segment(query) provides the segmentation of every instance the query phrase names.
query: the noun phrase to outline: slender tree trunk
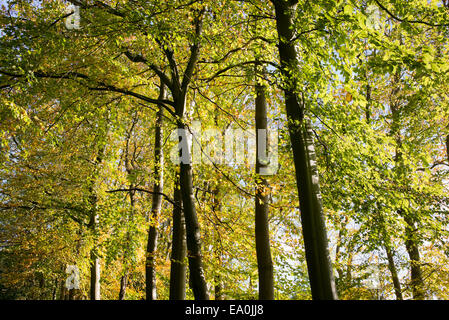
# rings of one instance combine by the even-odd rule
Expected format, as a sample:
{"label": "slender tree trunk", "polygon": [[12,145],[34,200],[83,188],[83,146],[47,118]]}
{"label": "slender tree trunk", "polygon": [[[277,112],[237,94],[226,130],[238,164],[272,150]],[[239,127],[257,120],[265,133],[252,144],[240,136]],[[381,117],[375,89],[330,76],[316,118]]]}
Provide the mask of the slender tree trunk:
{"label": "slender tree trunk", "polygon": [[176,180],[174,191],[174,202],[175,204],[173,208],[173,236],[172,243],[171,262],[170,277],[169,300],[185,300],[186,286],[186,267],[185,263],[186,253],[185,226],[185,221],[182,208],[182,197],[179,185],[179,179]]}
{"label": "slender tree trunk", "polygon": [[126,143],[124,153],[124,165],[130,182],[128,195],[130,200],[130,209],[129,214],[127,218],[128,228],[126,235],[126,240],[124,245],[123,266],[123,273],[120,282],[119,300],[124,300],[126,295],[126,291],[128,283],[129,271],[130,264],[129,263],[130,248],[132,239],[131,238],[132,236],[130,228],[134,221],[135,205],[135,185],[133,181],[132,176],[135,170],[135,160],[134,155],[136,151],[135,149],[130,153],[130,143],[132,136],[133,131],[138,121],[137,112],[133,116],[131,127],[127,133]]}
{"label": "slender tree trunk", "polygon": [[98,227],[98,223],[99,217],[97,213],[97,198],[92,188],[91,193],[92,191],[91,201],[90,203],[92,207],[91,212],[91,220],[90,224],[91,232],[94,238],[94,244],[90,252],[90,260],[91,265],[90,270],[90,300],[100,300],[100,263],[97,250]]}
{"label": "slender tree trunk", "polygon": [[297,54],[294,45],[294,30],[293,17],[295,10],[295,1],[272,0],[275,8],[276,20],[279,42],[279,53],[282,71],[286,81],[284,85],[285,102],[291,143],[292,147],[300,205],[303,234],[309,278],[313,299],[324,299],[333,300],[337,298],[331,261],[329,256],[328,245],[324,216],[322,208],[312,131],[310,124],[306,127],[304,123],[304,103],[297,93],[299,85],[295,79],[295,74],[299,73]]}
{"label": "slender tree trunk", "polygon": [[[259,281],[259,300],[274,300],[274,289],[273,266],[270,247],[269,224],[269,199],[268,195],[269,191],[269,185],[267,180],[260,174],[267,165],[268,137],[267,114],[267,110],[265,93],[265,89],[263,85],[256,83],[255,119],[256,125],[256,186],[255,209],[255,231],[256,251]],[[266,141],[261,142],[262,138]]]}
{"label": "slender tree trunk", "polygon": [[416,229],[414,221],[410,216],[404,214],[404,218],[407,225],[406,228],[406,242],[405,240],[406,249],[408,253],[410,261],[411,279],[411,286],[414,300],[421,300],[425,299],[425,289],[423,277],[421,267],[421,262],[419,250],[418,242],[416,238]]}
{"label": "slender tree trunk", "polygon": [[[129,249],[131,238],[130,232],[128,230],[126,240],[124,256],[123,261],[123,274],[121,278],[120,283],[119,300],[123,300],[125,299],[128,282],[129,272],[128,255],[129,257]],[[134,212],[134,191],[130,191],[130,195],[131,211],[130,215],[131,217],[131,224],[133,219],[132,219]],[[130,186],[131,190],[132,186]]]}
{"label": "slender tree trunk", "polygon": [[67,289],[65,285],[65,280],[63,279],[60,284],[60,293],[59,300],[67,300]]}
{"label": "slender tree trunk", "polygon": [[[223,293],[223,283],[222,278],[219,272],[214,273],[214,299],[219,301],[225,299],[225,297]],[[218,262],[218,267],[220,270],[216,270],[219,271],[221,270],[222,266],[221,251],[219,248],[219,233],[218,235],[216,231],[214,234],[214,240],[215,244],[214,251],[216,258]]]}
{"label": "slender tree trunk", "polygon": [[[365,107],[365,118],[367,123],[370,124],[370,120],[371,112],[370,108],[371,104],[371,87],[367,82],[366,87],[366,97],[367,103]],[[365,80],[368,81],[368,79]]]}
{"label": "slender tree trunk", "polygon": [[181,121],[178,124],[178,128],[181,135],[180,141],[183,145],[183,154],[182,158],[186,160],[186,163],[180,162],[180,182],[186,228],[187,252],[189,267],[190,285],[196,300],[209,300],[209,295],[205,278],[203,266],[203,260],[201,250],[201,242],[200,229],[194,201],[193,190],[192,168],[191,163],[191,155],[187,141],[187,135],[188,129]]}
{"label": "slender tree trunk", "polygon": [[92,300],[100,300],[100,264],[99,259],[96,254],[94,250],[92,250],[91,253],[91,269],[90,298]]}
{"label": "slender tree trunk", "polygon": [[383,213],[379,213],[379,226],[381,230],[381,234],[385,251],[386,251],[388,264],[388,268],[391,274],[394,289],[397,300],[403,300],[402,290],[395,263],[394,262],[394,251],[392,247],[391,242],[388,236],[386,228],[386,223],[382,214]]}
{"label": "slender tree trunk", "polygon": [[192,169],[190,164],[180,164],[181,190],[183,202],[184,214],[186,226],[187,252],[189,264],[189,271],[191,288],[194,294],[195,299],[200,300],[208,300],[209,296],[203,268],[203,262],[201,250],[201,241],[199,224],[194,203],[192,179]]}
{"label": "slender tree trunk", "polygon": [[128,281],[129,273],[129,271],[127,270],[124,271],[126,272],[122,275],[120,283],[119,300],[124,300],[125,298]]}
{"label": "slender tree trunk", "polygon": [[381,235],[384,249],[385,249],[387,256],[388,266],[391,276],[396,297],[397,300],[403,300],[402,290],[395,263],[394,262],[394,251],[391,244],[390,238],[388,237],[385,219],[379,210],[378,216],[379,218],[378,223],[380,230]]}
{"label": "slender tree trunk", "polygon": [[[394,289],[397,300],[403,300],[402,291],[401,285],[399,279],[395,263],[394,262],[394,252],[389,241],[386,231],[385,226],[385,222],[382,216],[381,216],[380,222],[381,226],[384,245],[384,248],[387,254],[388,268],[391,274]],[[372,89],[368,82],[368,74],[365,70],[365,81],[367,81],[366,88],[366,97],[367,103],[365,109],[365,119],[367,124],[370,125],[370,119],[371,93]]]}
{"label": "slender tree trunk", "polygon": [[401,285],[399,279],[396,267],[394,261],[394,255],[392,250],[389,244],[385,243],[384,247],[387,255],[388,265],[389,270],[391,274],[395,293],[397,300],[403,300]]}
{"label": "slender tree trunk", "polygon": [[[222,268],[222,253],[220,240],[220,236],[218,228],[218,222],[214,224],[214,228],[212,231],[212,236],[214,244],[213,250],[215,258],[217,261],[217,269],[214,275],[214,300],[224,300],[223,287],[223,283],[222,278],[219,272]],[[220,213],[222,210],[222,203],[219,198],[220,194],[219,186],[216,186],[212,192],[213,200],[213,204],[212,209],[217,220],[220,219]],[[215,125],[218,126],[218,113],[216,113],[215,121]]]}
{"label": "slender tree trunk", "polygon": [[[77,233],[78,233],[79,238],[77,242],[76,249],[76,253],[77,261],[80,254],[81,249],[84,235],[84,225],[80,224],[80,228],[79,228]],[[73,300],[80,299],[81,294],[80,289],[72,288],[73,289],[68,289],[69,293],[69,300]]]}
{"label": "slender tree trunk", "polygon": [[103,139],[98,148],[98,152],[95,160],[94,169],[94,177],[89,188],[90,220],[90,224],[89,222],[94,244],[90,252],[91,265],[90,272],[90,300],[101,300],[100,287],[100,262],[97,243],[98,239],[98,232],[99,216],[97,206],[98,198],[95,189],[95,181],[100,170],[100,166],[103,160],[106,147],[106,143],[109,121],[108,117]]}
{"label": "slender tree trunk", "polygon": [[[119,300],[123,300],[125,299],[126,291],[128,283],[129,271],[129,262],[128,264],[129,249],[131,238],[130,232],[128,230],[126,240],[124,256],[123,261],[123,274],[121,278],[120,283]],[[131,218],[131,222],[132,224],[132,219],[134,208],[134,196],[133,191],[130,191],[131,205],[131,212],[130,214]],[[130,186],[131,190],[132,186]]]}
{"label": "slender tree trunk", "polygon": [[[163,108],[159,107],[156,119],[156,125],[154,149],[154,157],[155,161],[154,174],[155,182],[153,188],[152,205],[148,237],[146,263],[146,300],[157,300],[155,263],[155,256],[157,245],[158,232],[157,227],[157,220],[161,210],[163,185],[163,168],[164,164],[163,149]],[[161,81],[159,97],[158,99],[161,100],[165,99],[165,86]]]}
{"label": "slender tree trunk", "polygon": [[[425,299],[425,287],[421,267],[421,262],[418,243],[416,226],[415,225],[416,221],[410,214],[401,209],[397,211],[404,219],[406,223],[406,240],[405,242],[406,250],[409,256],[411,276],[411,286],[414,300],[421,300]],[[391,134],[395,138],[396,144],[396,152],[395,156],[396,170],[401,178],[401,180],[405,179],[405,169],[403,164],[402,143],[402,139],[400,135],[400,111],[394,100],[391,104],[392,120]],[[399,72],[396,76],[396,82],[399,81]]]}
{"label": "slender tree trunk", "polygon": [[52,300],[56,300],[57,296],[58,280],[59,279],[55,279],[54,284],[54,286],[52,294]]}
{"label": "slender tree trunk", "polygon": [[195,28],[195,36],[192,45],[190,45],[190,55],[182,79],[180,78],[176,61],[172,50],[169,48],[164,49],[165,56],[168,60],[171,74],[171,80],[163,79],[171,91],[173,99],[173,104],[176,114],[178,131],[180,135],[180,140],[182,157],[185,161],[180,160],[180,185],[182,197],[184,215],[186,227],[187,253],[189,264],[189,277],[191,286],[195,299],[200,300],[209,300],[209,295],[207,285],[205,278],[201,250],[201,245],[200,228],[194,202],[191,156],[187,141],[187,127],[184,122],[186,101],[187,92],[198,60],[200,49],[200,38],[202,34],[203,20],[205,9],[201,9],[193,20],[193,24]]}
{"label": "slender tree trunk", "polygon": [[449,162],[449,133],[446,137],[446,153],[448,164]]}
{"label": "slender tree trunk", "polygon": [[[222,202],[220,198],[220,183],[218,180],[218,184],[214,186],[211,192],[212,198],[212,210],[217,222],[213,223],[212,237],[214,245],[213,248],[214,258],[217,262],[217,266],[213,276],[214,278],[214,299],[218,301],[226,299],[223,292],[223,283],[220,271],[222,268],[222,248],[220,240],[219,222],[222,210]],[[214,111],[214,123],[217,129],[219,126],[219,120],[220,110],[216,105]],[[225,135],[226,128],[222,130],[222,135]]]}
{"label": "slender tree trunk", "polygon": [[[214,299],[218,301],[225,300],[225,297],[223,291],[223,283],[222,278],[219,272],[214,273]],[[221,252],[217,249],[218,243],[218,239],[219,235],[215,235],[216,241],[215,239],[216,247],[214,248],[216,256],[216,257],[218,261],[218,266],[221,271],[222,265]]]}
{"label": "slender tree trunk", "polygon": [[[339,228],[338,226],[339,231],[338,233],[335,254],[335,264],[337,275],[339,280],[342,281],[344,277],[343,263],[340,261],[341,257],[341,250],[342,240],[346,233],[346,231],[345,226],[346,226],[348,222],[348,218],[347,216],[343,216],[343,220],[339,223]],[[349,252],[349,246],[347,249],[348,249]]]}
{"label": "slender tree trunk", "polygon": [[70,289],[72,290],[68,290],[68,296],[69,294],[68,300],[76,300],[76,292],[75,290],[77,289]]}

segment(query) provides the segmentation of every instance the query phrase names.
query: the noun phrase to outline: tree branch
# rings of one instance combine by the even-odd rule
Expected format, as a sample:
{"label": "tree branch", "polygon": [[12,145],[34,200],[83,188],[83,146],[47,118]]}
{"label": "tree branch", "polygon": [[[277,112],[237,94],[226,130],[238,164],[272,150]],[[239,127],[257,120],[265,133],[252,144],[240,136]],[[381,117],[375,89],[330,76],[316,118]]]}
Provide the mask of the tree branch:
{"label": "tree branch", "polygon": [[276,64],[270,61],[265,61],[261,60],[255,61],[257,60],[253,60],[249,61],[246,61],[234,64],[226,67],[218,71],[213,75],[211,77],[204,79],[200,79],[209,82],[220,75],[221,74],[227,71],[236,67],[238,67],[250,64],[262,63],[269,64],[277,68],[279,68],[280,67]]}
{"label": "tree branch", "polygon": [[[102,82],[96,82],[90,79],[87,75],[76,72],[68,72],[60,74],[53,74],[37,71],[33,73],[35,77],[41,78],[62,79],[69,79],[73,80],[78,78],[95,82],[98,87],[86,87],[90,90],[95,91],[108,91],[121,93],[130,96],[137,98],[146,102],[156,104],[161,106],[169,112],[173,116],[175,116],[175,112],[166,105],[170,105],[173,106],[173,102],[169,100],[163,100],[153,99],[138,93],[129,90],[116,87],[112,85],[108,85]],[[0,70],[0,74],[3,74],[15,78],[22,78],[26,76],[23,74],[18,74]]]}
{"label": "tree branch", "polygon": [[418,20],[411,20],[403,19],[399,17],[394,14],[384,6],[377,0],[375,0],[376,4],[384,11],[390,16],[394,19],[401,22],[406,22],[414,24],[422,24],[433,27],[449,26],[449,24],[434,24],[429,22]]}
{"label": "tree branch", "polygon": [[161,192],[158,192],[142,188],[136,187],[132,187],[134,188],[123,188],[105,191],[108,193],[124,192],[137,191],[144,192],[146,193],[160,195],[164,197],[168,202],[177,207],[177,205],[173,199],[172,199],[167,195]]}
{"label": "tree branch", "polygon": [[173,83],[161,69],[157,66],[153,64],[149,63],[147,59],[141,55],[131,53],[128,49],[124,53],[127,58],[131,61],[137,63],[144,63],[159,76],[159,77],[171,90],[173,87]]}
{"label": "tree branch", "polygon": [[184,73],[182,82],[181,87],[182,92],[185,93],[189,84],[191,80],[196,63],[198,59],[200,46],[200,37],[202,32],[203,20],[203,16],[205,11],[204,7],[195,19],[195,36],[194,43],[191,47],[190,52],[190,57]]}
{"label": "tree branch", "polygon": [[169,100],[165,100],[153,99],[138,93],[128,90],[120,88],[115,87],[115,86],[103,84],[99,84],[101,85],[98,87],[89,87],[89,90],[96,91],[108,91],[120,93],[130,96],[132,96],[149,103],[156,104],[161,106],[166,110],[174,117],[176,116],[175,112],[170,108],[166,106],[168,105],[173,105],[173,102]]}

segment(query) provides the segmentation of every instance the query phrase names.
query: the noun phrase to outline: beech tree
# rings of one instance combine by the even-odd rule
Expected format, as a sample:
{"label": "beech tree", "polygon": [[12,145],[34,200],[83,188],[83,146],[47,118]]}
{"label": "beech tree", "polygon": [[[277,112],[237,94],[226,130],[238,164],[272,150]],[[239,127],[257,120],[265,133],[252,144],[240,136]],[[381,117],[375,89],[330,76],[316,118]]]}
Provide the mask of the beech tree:
{"label": "beech tree", "polygon": [[31,1],[2,1],[0,16],[0,297],[11,299],[217,299],[447,299],[449,279],[447,215],[448,205],[448,127],[447,62],[448,1],[339,0],[335,1],[276,0],[266,1],[203,0],[143,1],[109,0]]}

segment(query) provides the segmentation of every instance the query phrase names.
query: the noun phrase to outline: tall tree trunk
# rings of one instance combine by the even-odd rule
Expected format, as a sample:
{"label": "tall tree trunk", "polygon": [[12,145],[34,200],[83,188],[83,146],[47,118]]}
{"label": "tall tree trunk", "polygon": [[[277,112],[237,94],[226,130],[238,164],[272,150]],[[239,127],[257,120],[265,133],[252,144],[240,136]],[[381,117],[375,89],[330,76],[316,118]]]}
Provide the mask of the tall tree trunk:
{"label": "tall tree trunk", "polygon": [[93,237],[94,244],[90,252],[91,265],[90,270],[90,300],[101,300],[100,287],[100,262],[97,243],[99,230],[98,231],[99,217],[97,206],[98,198],[95,189],[95,182],[99,173],[101,164],[103,160],[106,147],[106,142],[109,125],[109,113],[106,122],[106,127],[99,145],[94,165],[94,176],[90,184],[89,189],[90,220],[89,226]]}
{"label": "tall tree trunk", "polygon": [[[387,254],[388,268],[390,272],[397,301],[398,300],[403,300],[402,290],[397,271],[396,266],[394,262],[394,252],[391,246],[385,227],[385,221],[380,214],[380,226],[382,230],[382,235],[384,244],[384,248]],[[370,125],[370,108],[372,100],[371,97],[371,92],[372,90],[368,80],[368,73],[365,69],[365,81],[367,82],[366,87],[366,97],[367,103],[365,109],[365,119],[367,124]]]}
{"label": "tall tree trunk", "polygon": [[63,279],[60,283],[60,293],[59,300],[67,300],[68,296],[67,291],[68,291],[65,284],[65,280]]}
{"label": "tall tree trunk", "polygon": [[[367,103],[365,107],[365,118],[367,123],[370,124],[370,120],[371,112],[370,108],[371,104],[371,87],[368,82],[366,85],[366,97]],[[366,80],[367,81],[368,81],[367,77]]]}
{"label": "tall tree trunk", "polygon": [[[80,228],[79,228],[77,233],[78,233],[79,238],[77,242],[76,249],[76,253],[77,261],[80,254],[81,249],[84,235],[84,225],[82,224],[80,224]],[[80,289],[78,288],[71,288],[73,289],[68,289],[69,291],[69,300],[73,300],[80,299],[81,293]]]}
{"label": "tall tree trunk", "polygon": [[222,256],[221,251],[219,248],[219,241],[220,241],[218,232],[214,232],[213,236],[215,245],[214,247],[214,251],[215,257],[217,261],[217,266],[219,269],[214,275],[214,299],[219,301],[221,300],[225,300],[225,296],[223,292],[223,283],[222,278],[219,272],[222,268]]}
{"label": "tall tree trunk", "polygon": [[[156,118],[156,124],[154,150],[154,157],[155,161],[154,172],[154,176],[155,182],[153,188],[152,205],[148,237],[146,263],[146,300],[157,300],[155,263],[155,256],[157,245],[158,232],[157,227],[157,221],[160,213],[162,201],[163,181],[163,168],[164,164],[163,149],[163,109],[160,105]],[[161,81],[159,97],[158,100],[164,100],[166,96],[165,91],[165,86]]]}
{"label": "tall tree trunk", "polygon": [[324,299],[333,300],[337,298],[331,261],[329,256],[328,243],[319,187],[319,183],[311,125],[304,125],[304,103],[297,93],[299,86],[294,75],[299,72],[297,55],[293,41],[295,29],[293,22],[293,17],[296,7],[296,1],[272,0],[275,9],[277,29],[279,41],[279,53],[282,71],[286,81],[284,87],[285,101],[289,131],[293,154],[300,205],[302,226],[309,278],[313,299]]}
{"label": "tall tree trunk", "polygon": [[[128,230],[125,248],[123,263],[123,274],[120,281],[119,300],[124,300],[125,298],[127,286],[128,285],[129,269],[128,261],[129,249],[131,238],[129,231]],[[131,209],[132,207],[131,211],[134,207],[134,204],[133,206],[134,201],[132,197],[131,204],[132,202]],[[132,192],[131,190],[130,193]]]}
{"label": "tall tree trunk", "polygon": [[[123,300],[125,299],[126,291],[128,283],[129,271],[129,262],[128,264],[129,249],[131,241],[131,235],[129,229],[126,236],[126,241],[125,246],[123,264],[123,274],[121,278],[120,283],[119,300]],[[135,203],[134,199],[134,195],[135,191],[131,190],[134,187],[131,183],[129,192],[130,200],[130,219],[129,223],[133,223],[134,209]]]}
{"label": "tall tree trunk", "polygon": [[186,286],[186,267],[185,263],[186,253],[185,226],[185,221],[182,208],[182,197],[179,185],[179,175],[175,182],[174,193],[173,220],[173,233],[171,259],[170,279],[169,298],[171,300],[185,300]]}
{"label": "tall tree trunk", "polygon": [[126,239],[124,247],[123,264],[123,273],[120,282],[119,300],[124,300],[128,283],[129,271],[129,259],[130,249],[132,238],[131,240],[132,235],[130,229],[130,225],[132,225],[134,221],[135,205],[135,185],[132,178],[133,174],[135,170],[135,160],[134,155],[136,151],[135,149],[130,153],[130,142],[132,137],[133,131],[135,127],[138,122],[138,117],[137,113],[134,113],[131,126],[127,133],[126,142],[124,153],[124,165],[128,176],[128,180],[130,181],[128,194],[130,199],[130,209],[129,214],[127,218],[128,228],[126,235]]}
{"label": "tall tree trunk", "polygon": [[389,244],[385,243],[384,245],[387,256],[388,263],[388,267],[391,274],[395,293],[397,300],[403,300],[401,285],[399,279],[396,267],[394,261],[394,256],[393,251],[390,246]]}
{"label": "tall tree trunk", "polygon": [[447,135],[446,140],[446,150],[448,162],[449,164],[449,135]]}
{"label": "tall tree trunk", "polygon": [[201,250],[201,242],[200,229],[195,207],[193,194],[192,173],[192,168],[190,163],[180,163],[180,173],[181,189],[183,204],[183,208],[186,226],[187,253],[189,264],[189,272],[191,288],[193,292],[195,299],[200,300],[208,300],[209,296],[203,268],[203,262]]}
{"label": "tall tree trunk", "polygon": [[394,262],[394,251],[391,244],[390,238],[388,237],[385,220],[381,212],[379,212],[379,227],[380,227],[383,244],[385,250],[387,255],[388,266],[391,276],[395,293],[397,300],[403,300],[402,290],[395,263]]}
{"label": "tall tree trunk", "polygon": [[[341,256],[341,249],[343,238],[346,234],[346,230],[345,227],[347,224],[349,219],[347,216],[343,216],[343,220],[339,223],[339,227],[338,228],[339,230],[337,238],[335,254],[335,266],[338,278],[342,283],[344,279],[344,275],[343,264],[341,260],[340,262]],[[348,249],[349,252],[349,246],[347,249]]]}
{"label": "tall tree trunk", "polygon": [[57,277],[54,282],[54,286],[52,294],[52,300],[56,300],[57,296],[58,281]]}
{"label": "tall tree trunk", "polygon": [[91,201],[90,203],[92,207],[91,210],[91,217],[90,226],[93,237],[94,244],[90,252],[90,265],[91,263],[90,272],[90,300],[100,300],[100,263],[97,250],[98,250],[97,244],[98,234],[98,223],[99,217],[97,211],[97,198],[93,189],[92,190]]}
{"label": "tall tree trunk", "polygon": [[406,228],[406,242],[405,240],[406,249],[408,253],[410,262],[411,278],[411,286],[414,300],[421,300],[425,299],[425,289],[423,277],[421,267],[421,262],[419,250],[418,241],[416,238],[416,231],[415,222],[413,218],[406,214],[405,213],[404,218],[407,225]]}
{"label": "tall tree trunk", "polygon": [[[419,246],[417,236],[417,232],[415,224],[416,222],[410,213],[405,212],[402,208],[397,211],[404,219],[406,223],[405,234],[406,232],[406,240],[405,242],[406,250],[409,256],[410,269],[411,273],[411,286],[414,300],[419,300],[425,299],[425,287],[421,267],[421,262],[419,250]],[[396,103],[394,101],[390,103],[391,107],[392,119],[391,133],[395,140],[396,144],[396,152],[395,156],[396,170],[401,180],[405,179],[405,168],[403,164],[402,143],[402,139],[400,133],[400,111]],[[395,77],[395,82],[399,82],[399,72]]]}
{"label": "tall tree trunk", "polygon": [[188,129],[182,122],[178,122],[178,128],[181,135],[180,140],[183,139],[183,158],[187,160],[186,163],[180,162],[180,182],[186,228],[187,252],[189,267],[190,285],[196,300],[208,300],[209,296],[203,268],[203,260],[201,250],[201,242],[200,229],[194,201],[193,190],[192,168],[191,163],[191,155],[187,140],[187,135]]}
{"label": "tall tree trunk", "polygon": [[[269,199],[268,195],[269,191],[269,185],[267,180],[260,174],[267,165],[268,141],[267,110],[265,92],[265,87],[257,82],[255,88],[256,92],[255,111],[256,135],[256,181],[255,214],[255,233],[256,251],[259,281],[259,300],[274,300],[274,287],[273,266],[270,247],[269,224]],[[266,141],[261,142],[262,138]]]}
{"label": "tall tree trunk", "polygon": [[[214,228],[212,231],[212,236],[214,244],[213,250],[214,252],[214,257],[217,261],[217,271],[220,271],[222,268],[222,253],[220,240],[220,236],[218,228],[218,221],[214,224]],[[222,210],[222,203],[219,198],[220,194],[219,184],[212,191],[213,202],[212,209],[217,220],[221,219],[219,218]],[[222,278],[219,272],[215,272],[214,277],[214,300],[224,300],[223,287],[223,283]],[[218,109],[217,111],[215,121],[215,125],[218,126]]]}
{"label": "tall tree trunk", "polygon": [[125,298],[128,281],[129,273],[129,272],[127,268],[126,269],[124,272],[124,273],[121,278],[120,283],[119,300],[124,300]]}
{"label": "tall tree trunk", "polygon": [[168,46],[163,50],[168,61],[171,75],[171,79],[165,76],[161,78],[170,89],[173,97],[173,104],[176,116],[178,132],[180,134],[179,141],[182,146],[180,153],[182,153],[180,164],[180,184],[186,229],[187,253],[189,264],[190,283],[195,299],[200,300],[209,300],[209,295],[207,285],[205,278],[201,250],[201,241],[199,224],[194,202],[193,191],[193,185],[191,159],[192,159],[187,140],[187,127],[184,122],[185,116],[186,97],[198,60],[200,49],[200,38],[202,34],[203,24],[203,17],[206,9],[202,8],[193,20],[195,35],[193,38],[193,42],[190,46],[190,55],[181,81],[179,74],[178,65],[175,59],[173,50]]}
{"label": "tall tree trunk", "polygon": [[91,252],[91,274],[90,281],[91,279],[90,288],[90,299],[93,300],[100,300],[100,264],[99,259],[97,255],[93,249]]}
{"label": "tall tree trunk", "polygon": [[[174,102],[177,118],[178,116],[177,124],[180,147],[180,161],[179,165],[180,169],[180,187],[182,196],[183,208],[186,230],[187,253],[189,265],[189,282],[196,300],[209,300],[209,295],[203,267],[203,260],[201,250],[201,243],[200,228],[196,211],[193,193],[193,188],[192,165],[191,166],[192,157],[190,147],[188,141],[189,131],[184,122],[186,99],[186,92],[187,88],[182,92],[178,90],[174,97]],[[191,63],[196,63],[196,59]]]}

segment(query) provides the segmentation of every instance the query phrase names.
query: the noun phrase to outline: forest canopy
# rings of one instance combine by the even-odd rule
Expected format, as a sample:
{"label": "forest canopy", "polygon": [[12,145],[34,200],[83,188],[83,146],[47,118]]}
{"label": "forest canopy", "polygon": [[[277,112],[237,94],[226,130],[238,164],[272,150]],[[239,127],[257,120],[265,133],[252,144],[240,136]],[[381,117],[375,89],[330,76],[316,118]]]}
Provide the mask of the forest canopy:
{"label": "forest canopy", "polygon": [[180,300],[291,299],[364,300],[449,299],[449,203],[448,192],[449,156],[449,0],[166,0],[8,0],[0,2],[0,299],[53,300]]}

